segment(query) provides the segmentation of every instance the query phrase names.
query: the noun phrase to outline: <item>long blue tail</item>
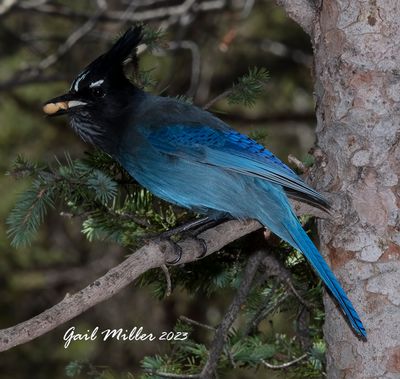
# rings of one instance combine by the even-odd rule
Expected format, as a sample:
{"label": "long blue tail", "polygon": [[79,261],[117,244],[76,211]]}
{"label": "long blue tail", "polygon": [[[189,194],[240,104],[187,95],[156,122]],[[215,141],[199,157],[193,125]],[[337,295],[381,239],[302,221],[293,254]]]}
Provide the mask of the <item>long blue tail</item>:
{"label": "long blue tail", "polygon": [[354,330],[360,335],[366,337],[366,331],[357,313],[348,297],[324,259],[301,226],[298,222],[296,217],[296,222],[290,223],[290,227],[286,226],[286,230],[292,238],[291,244],[305,255],[306,257],[340,305],[343,311],[347,316]]}

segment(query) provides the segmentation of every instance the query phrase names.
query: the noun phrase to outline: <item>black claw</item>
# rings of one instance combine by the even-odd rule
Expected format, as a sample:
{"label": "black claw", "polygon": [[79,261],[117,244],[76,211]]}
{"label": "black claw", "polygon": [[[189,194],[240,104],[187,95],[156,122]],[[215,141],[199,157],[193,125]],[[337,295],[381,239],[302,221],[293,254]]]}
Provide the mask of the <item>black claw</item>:
{"label": "black claw", "polygon": [[199,259],[203,258],[206,254],[208,250],[206,241],[203,239],[199,238],[195,238],[195,239],[199,244],[202,250],[201,254],[198,257],[197,255],[197,259]]}
{"label": "black claw", "polygon": [[169,265],[176,265],[181,260],[183,253],[183,251],[181,247],[177,244],[170,240],[168,240],[173,250],[173,251],[177,257],[174,259],[170,261],[166,261],[166,264]]}

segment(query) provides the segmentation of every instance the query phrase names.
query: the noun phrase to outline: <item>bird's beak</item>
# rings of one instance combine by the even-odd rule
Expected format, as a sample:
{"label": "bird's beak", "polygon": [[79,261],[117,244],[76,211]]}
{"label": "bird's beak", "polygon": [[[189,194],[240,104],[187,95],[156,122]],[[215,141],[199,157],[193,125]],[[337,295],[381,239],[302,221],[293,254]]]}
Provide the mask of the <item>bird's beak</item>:
{"label": "bird's beak", "polygon": [[47,101],[43,106],[43,110],[46,115],[51,116],[56,116],[68,113],[69,110],[75,107],[80,106],[86,105],[86,103],[77,99],[76,94],[68,93],[52,99]]}

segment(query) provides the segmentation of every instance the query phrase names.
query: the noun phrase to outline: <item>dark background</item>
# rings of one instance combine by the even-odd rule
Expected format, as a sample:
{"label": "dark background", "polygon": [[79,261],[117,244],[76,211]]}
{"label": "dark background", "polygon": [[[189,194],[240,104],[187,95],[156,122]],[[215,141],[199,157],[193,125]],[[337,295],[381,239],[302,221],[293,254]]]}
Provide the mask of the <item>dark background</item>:
{"label": "dark background", "polygon": [[[60,216],[58,209],[51,213],[31,246],[17,249],[12,248],[6,234],[5,220],[19,192],[26,188],[28,181],[16,181],[5,174],[18,154],[23,154],[31,160],[51,162],[66,151],[78,158],[88,149],[68,127],[66,119],[46,119],[41,112],[41,104],[46,100],[66,91],[74,77],[84,66],[109,46],[118,34],[131,25],[132,21],[99,19],[93,21],[93,26],[74,44],[52,62],[48,60],[51,54],[58,54],[61,45],[88,20],[82,14],[92,17],[99,11],[95,2],[35,1],[20,2],[0,16],[0,202],[0,327],[5,328],[29,318],[53,305],[68,293],[79,290],[123,259],[127,252],[116,246],[103,243],[89,243],[82,234],[80,220]],[[286,162],[289,151],[302,160],[314,142],[314,120],[311,76],[312,52],[307,36],[270,0],[222,2],[220,9],[192,11],[181,17],[175,16],[150,19],[147,23],[157,28],[166,28],[165,41],[158,50],[141,54],[140,69],[149,71],[157,84],[150,91],[171,95],[184,94],[193,97],[196,104],[203,105],[227,89],[251,67],[266,67],[272,76],[254,107],[233,106],[224,101],[216,103],[211,109],[234,127],[246,133],[262,131],[264,144]],[[178,288],[170,298],[160,301],[153,296],[150,289],[130,286],[111,299],[42,337],[0,355],[0,378],[63,378],[65,366],[73,360],[88,360],[96,364],[109,366],[117,372],[139,372],[140,360],[146,355],[164,352],[167,346],[162,343],[127,342],[75,342],[66,350],[63,346],[63,334],[72,325],[82,332],[98,326],[102,329],[141,326],[149,333],[172,330],[178,317],[183,314],[212,325],[218,323],[228,303],[229,295],[222,291],[217,297],[193,296]],[[121,14],[137,14],[183,3],[178,1],[144,1],[131,3],[122,1],[108,1],[105,13],[117,11]],[[285,332],[290,318],[280,314],[265,322],[267,333]],[[267,377],[285,378],[285,373],[268,374],[265,369],[236,371],[236,378]]]}

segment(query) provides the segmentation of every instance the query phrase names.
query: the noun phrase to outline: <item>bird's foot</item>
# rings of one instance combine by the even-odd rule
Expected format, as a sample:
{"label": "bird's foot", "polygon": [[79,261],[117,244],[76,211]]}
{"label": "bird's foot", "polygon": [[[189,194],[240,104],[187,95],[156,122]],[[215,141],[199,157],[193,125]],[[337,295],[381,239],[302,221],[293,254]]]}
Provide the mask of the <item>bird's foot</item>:
{"label": "bird's foot", "polygon": [[[167,256],[166,263],[168,265],[177,265],[181,261],[183,253],[182,247],[176,242],[170,239],[163,239],[159,241],[159,245],[162,252]],[[206,241],[204,239],[191,236],[184,239],[190,239],[199,245],[200,254],[195,258],[199,259],[203,258],[207,253],[208,250]]]}
{"label": "bird's foot", "polygon": [[[178,237],[180,242],[185,240],[188,241],[190,240],[196,243],[199,247],[200,253],[197,257],[197,259],[201,259],[202,258],[206,255],[207,251],[207,244],[205,240],[197,236],[200,234],[204,231],[204,226],[206,225],[201,225],[199,228],[182,231],[180,232]],[[175,244],[177,244],[173,241],[170,241]]]}
{"label": "bird's foot", "polygon": [[170,239],[160,239],[159,242],[160,249],[166,256],[166,264],[169,265],[175,265],[179,263],[182,257],[183,253],[181,246],[175,242]]}
{"label": "bird's foot", "polygon": [[207,244],[205,240],[201,238],[194,237],[193,240],[197,242],[199,244],[201,251],[201,252],[197,257],[197,259],[202,259],[207,253],[208,249]]}
{"label": "bird's foot", "polygon": [[222,217],[218,219],[214,219],[210,217],[205,217],[203,218],[194,220],[167,231],[161,234],[156,237],[158,241],[163,241],[167,247],[165,250],[167,254],[174,255],[174,258],[165,262],[169,265],[175,265],[179,263],[183,254],[182,248],[172,239],[178,236],[179,240],[183,240],[187,239],[195,241],[199,245],[201,253],[197,257],[197,259],[201,259],[206,255],[208,250],[206,241],[198,236],[200,233],[225,221],[229,217]]}

